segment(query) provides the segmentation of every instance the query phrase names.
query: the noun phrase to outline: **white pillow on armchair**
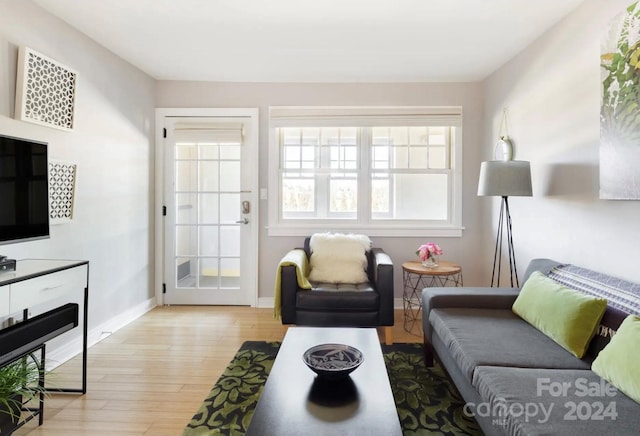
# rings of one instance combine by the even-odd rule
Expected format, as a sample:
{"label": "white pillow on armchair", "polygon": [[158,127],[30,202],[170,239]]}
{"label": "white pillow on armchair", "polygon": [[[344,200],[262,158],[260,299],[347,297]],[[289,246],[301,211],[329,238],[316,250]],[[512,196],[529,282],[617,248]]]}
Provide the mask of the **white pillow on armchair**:
{"label": "white pillow on armchair", "polygon": [[368,236],[359,234],[323,233],[317,233],[312,235],[309,242],[311,251],[309,280],[313,282],[342,283],[363,283],[368,281],[366,252],[371,249],[371,241]]}

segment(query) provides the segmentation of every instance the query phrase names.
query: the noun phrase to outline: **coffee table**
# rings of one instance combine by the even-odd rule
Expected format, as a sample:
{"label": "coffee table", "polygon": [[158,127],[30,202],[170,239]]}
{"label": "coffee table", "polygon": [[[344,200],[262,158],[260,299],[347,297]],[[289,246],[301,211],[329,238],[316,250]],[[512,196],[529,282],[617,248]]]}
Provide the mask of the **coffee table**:
{"label": "coffee table", "polygon": [[[246,435],[250,436],[349,435],[370,435],[401,436],[402,432],[377,333],[374,328],[336,328],[290,327],[286,334],[256,408]],[[309,347],[325,343],[337,343],[351,345],[364,353],[364,362],[345,379],[330,381],[318,378],[303,362],[302,355]]]}

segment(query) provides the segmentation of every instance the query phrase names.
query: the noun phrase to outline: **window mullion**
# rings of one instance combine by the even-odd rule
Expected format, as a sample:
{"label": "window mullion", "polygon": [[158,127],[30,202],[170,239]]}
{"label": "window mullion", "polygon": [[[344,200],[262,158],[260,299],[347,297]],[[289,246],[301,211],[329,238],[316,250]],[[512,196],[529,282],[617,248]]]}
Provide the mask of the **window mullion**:
{"label": "window mullion", "polygon": [[372,142],[372,128],[368,127],[359,128],[358,143],[358,152],[359,156],[358,169],[358,216],[357,220],[359,224],[368,224],[371,220],[371,192],[372,160],[371,152]]}
{"label": "window mullion", "polygon": [[328,217],[329,213],[329,182],[330,176],[325,170],[329,168],[330,164],[330,145],[323,145],[321,140],[318,141],[316,153],[317,154],[316,177],[316,199],[317,217],[322,219]]}
{"label": "window mullion", "polygon": [[448,128],[445,137],[445,145],[446,159],[447,159],[446,163],[446,167],[450,170],[451,170],[453,166],[452,163],[452,149],[451,145],[452,135],[452,130],[454,129]]}

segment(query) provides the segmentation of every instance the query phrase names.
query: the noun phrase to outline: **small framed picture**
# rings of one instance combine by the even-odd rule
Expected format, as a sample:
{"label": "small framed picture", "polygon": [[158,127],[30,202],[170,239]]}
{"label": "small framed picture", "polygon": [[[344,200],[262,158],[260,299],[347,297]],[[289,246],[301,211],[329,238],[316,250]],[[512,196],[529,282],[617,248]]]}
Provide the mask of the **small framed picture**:
{"label": "small framed picture", "polygon": [[49,161],[49,212],[51,224],[59,224],[69,222],[73,219],[73,215],[75,187],[77,172],[77,165],[73,163],[57,161]]}

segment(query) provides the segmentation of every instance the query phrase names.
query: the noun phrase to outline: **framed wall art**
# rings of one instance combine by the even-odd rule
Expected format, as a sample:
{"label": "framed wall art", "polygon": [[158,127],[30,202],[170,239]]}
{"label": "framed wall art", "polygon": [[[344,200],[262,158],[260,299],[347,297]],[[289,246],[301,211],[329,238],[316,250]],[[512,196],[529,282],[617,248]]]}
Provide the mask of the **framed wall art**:
{"label": "framed wall art", "polygon": [[73,219],[73,215],[75,188],[77,173],[77,165],[73,163],[57,161],[49,161],[49,206],[50,224],[58,224],[68,222]]}
{"label": "framed wall art", "polygon": [[74,108],[76,93],[77,73],[56,61],[27,47],[20,47],[19,51],[16,87],[16,100],[15,117],[20,120],[65,130],[72,130],[74,126]]}
{"label": "framed wall art", "polygon": [[608,31],[602,41],[601,56],[601,70],[602,76],[601,101],[600,174],[600,198],[605,199],[636,200],[640,199],[640,27],[640,2],[635,2],[611,21]]}

